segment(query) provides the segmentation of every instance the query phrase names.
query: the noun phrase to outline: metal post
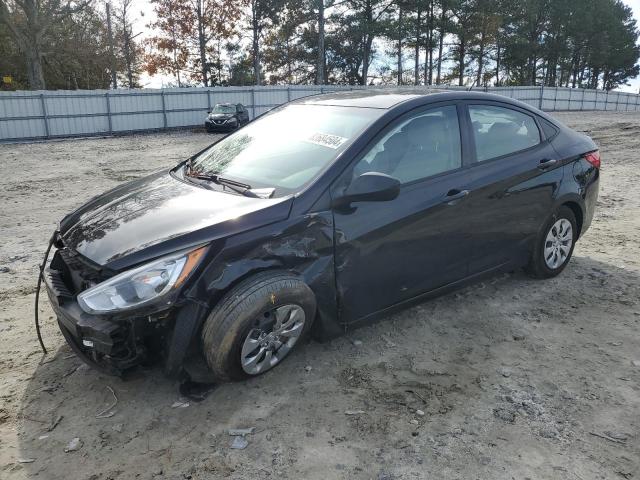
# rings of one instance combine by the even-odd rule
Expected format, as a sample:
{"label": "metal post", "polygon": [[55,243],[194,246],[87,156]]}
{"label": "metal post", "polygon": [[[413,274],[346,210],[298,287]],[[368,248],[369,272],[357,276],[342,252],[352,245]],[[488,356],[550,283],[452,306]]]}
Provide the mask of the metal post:
{"label": "metal post", "polygon": [[558,86],[554,87],[554,96],[553,111],[557,111],[557,96],[559,88],[560,87],[556,87]]}
{"label": "metal post", "polygon": [[255,97],[255,87],[253,87],[251,91],[252,101],[252,120],[256,118],[256,114]]}
{"label": "metal post", "polygon": [[167,122],[167,118],[165,100],[164,90],[161,90],[162,111],[163,117],[163,129],[167,129],[168,124]]}
{"label": "metal post", "polygon": [[289,84],[287,87],[287,101],[290,102],[291,100],[291,89]]}
{"label": "metal post", "polygon": [[543,105],[544,87],[544,82],[541,82],[540,89],[540,93],[539,91],[540,96],[539,101],[539,110],[542,110]]}
{"label": "metal post", "polygon": [[584,108],[585,90],[586,89],[582,89],[582,95],[580,108],[581,112]]}
{"label": "metal post", "polygon": [[627,94],[626,97],[627,99],[625,107],[625,111],[628,111],[629,101],[629,94]]}
{"label": "metal post", "polygon": [[608,107],[608,99],[609,93],[610,92],[606,91],[605,102],[605,106],[604,110],[607,111]]}
{"label": "metal post", "polygon": [[50,137],[50,132],[49,128],[47,111],[46,106],[46,102],[44,93],[41,93],[40,96],[42,113],[44,122],[45,132],[45,137],[48,138]]}
{"label": "metal post", "polygon": [[210,96],[211,92],[210,89],[207,89],[207,99],[208,113],[211,112],[212,108],[211,95]]}
{"label": "metal post", "polygon": [[618,111],[619,101],[619,92],[616,92],[616,106],[615,111]]}
{"label": "metal post", "polygon": [[105,92],[106,107],[108,122],[108,129],[109,133],[113,133],[112,122],[111,112],[110,101],[110,97],[109,92]]}

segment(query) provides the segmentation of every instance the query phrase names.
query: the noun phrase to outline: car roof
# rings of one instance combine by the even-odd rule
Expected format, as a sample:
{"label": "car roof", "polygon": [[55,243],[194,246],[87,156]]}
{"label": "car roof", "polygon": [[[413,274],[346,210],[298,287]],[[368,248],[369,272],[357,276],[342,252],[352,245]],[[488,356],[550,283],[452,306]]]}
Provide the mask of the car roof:
{"label": "car roof", "polygon": [[349,91],[341,91],[328,93],[320,95],[315,95],[297,100],[295,103],[308,104],[375,108],[387,109],[405,101],[429,95],[445,92],[444,90],[428,89],[421,91],[393,88],[386,89],[361,89]]}
{"label": "car roof", "polygon": [[486,93],[478,91],[446,90],[427,87],[418,89],[386,88],[333,92],[320,95],[314,95],[297,100],[291,103],[334,106],[375,108],[382,109],[390,109],[405,102],[422,98],[424,103],[443,101],[468,100],[476,99],[497,101],[531,109],[531,106],[504,96]]}

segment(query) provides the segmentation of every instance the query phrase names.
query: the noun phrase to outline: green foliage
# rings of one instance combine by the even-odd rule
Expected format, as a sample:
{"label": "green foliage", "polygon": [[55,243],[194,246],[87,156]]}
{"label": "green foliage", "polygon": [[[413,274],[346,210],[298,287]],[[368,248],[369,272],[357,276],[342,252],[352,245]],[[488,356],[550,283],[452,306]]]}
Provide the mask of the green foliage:
{"label": "green foliage", "polygon": [[107,42],[106,21],[102,14],[90,8],[81,11],[52,26],[50,34],[55,41],[51,46],[50,53],[45,56],[44,73],[48,89],[90,89],[109,88],[109,75],[110,55]]}
{"label": "green foliage", "polygon": [[[51,0],[26,0],[19,2],[0,0],[0,75],[11,75],[13,79],[12,88],[19,89],[98,89],[109,88],[112,59],[110,53],[105,12],[97,8],[95,3]],[[130,37],[130,27],[114,17],[114,54],[113,63],[118,72],[125,72],[127,61],[122,49],[123,33],[125,26]],[[129,60],[132,83],[134,87],[141,67],[138,59],[141,55],[138,45],[130,39]],[[125,84],[129,84],[129,76],[123,79]],[[117,0],[123,2],[132,0]]]}
{"label": "green foliage", "polygon": [[0,22],[0,83],[3,77],[8,76],[12,78],[12,83],[2,87],[8,89],[24,89],[28,88],[28,81],[24,63],[22,59],[20,51],[12,40],[11,36],[4,24]]}

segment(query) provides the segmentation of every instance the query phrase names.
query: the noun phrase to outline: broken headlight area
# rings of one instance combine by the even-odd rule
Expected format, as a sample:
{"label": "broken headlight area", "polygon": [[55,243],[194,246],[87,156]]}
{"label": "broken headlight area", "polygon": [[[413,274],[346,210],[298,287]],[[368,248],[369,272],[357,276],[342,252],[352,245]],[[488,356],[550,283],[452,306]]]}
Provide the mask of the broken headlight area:
{"label": "broken headlight area", "polygon": [[169,306],[173,300],[171,293],[175,293],[195,268],[206,250],[206,246],[195,250],[172,255],[124,272],[94,286],[84,291],[78,295],[78,303],[85,312],[93,314],[108,314],[133,309],[153,303],[163,303]]}
{"label": "broken headlight area", "polygon": [[178,308],[174,308],[181,287],[195,269],[206,252],[206,246],[164,257],[118,274],[108,271],[69,249],[63,247],[55,251],[53,258],[44,275],[47,291],[61,330],[67,342],[77,355],[93,367],[106,373],[119,375],[133,366],[155,360],[164,355],[168,337],[173,329]]}

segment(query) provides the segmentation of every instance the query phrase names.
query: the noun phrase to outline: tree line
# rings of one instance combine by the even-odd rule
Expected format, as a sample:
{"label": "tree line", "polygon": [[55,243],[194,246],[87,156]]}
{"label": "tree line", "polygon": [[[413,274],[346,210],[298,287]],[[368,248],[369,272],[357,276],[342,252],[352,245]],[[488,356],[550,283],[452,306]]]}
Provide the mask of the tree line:
{"label": "tree line", "polygon": [[630,8],[620,0],[182,0],[150,0],[155,15],[148,27],[154,33],[143,40],[133,30],[132,0],[115,0],[112,9],[113,32],[109,35],[105,14],[91,2],[48,0],[0,0],[0,72],[13,71],[32,88],[106,88],[114,85],[109,72],[118,71],[120,86],[135,87],[142,72],[167,76],[173,86],[217,85],[290,84],[417,85],[448,84],[485,86],[536,85],[614,89],[639,74],[638,29]]}
{"label": "tree line", "polygon": [[117,72],[116,81],[121,86],[132,88],[139,86],[138,80],[145,63],[143,45],[137,39],[138,32],[133,32],[133,0],[119,0],[110,7],[109,22],[104,5],[90,0],[0,0],[0,81],[4,75],[12,78],[11,89],[93,89],[108,88],[113,85],[112,72]]}

